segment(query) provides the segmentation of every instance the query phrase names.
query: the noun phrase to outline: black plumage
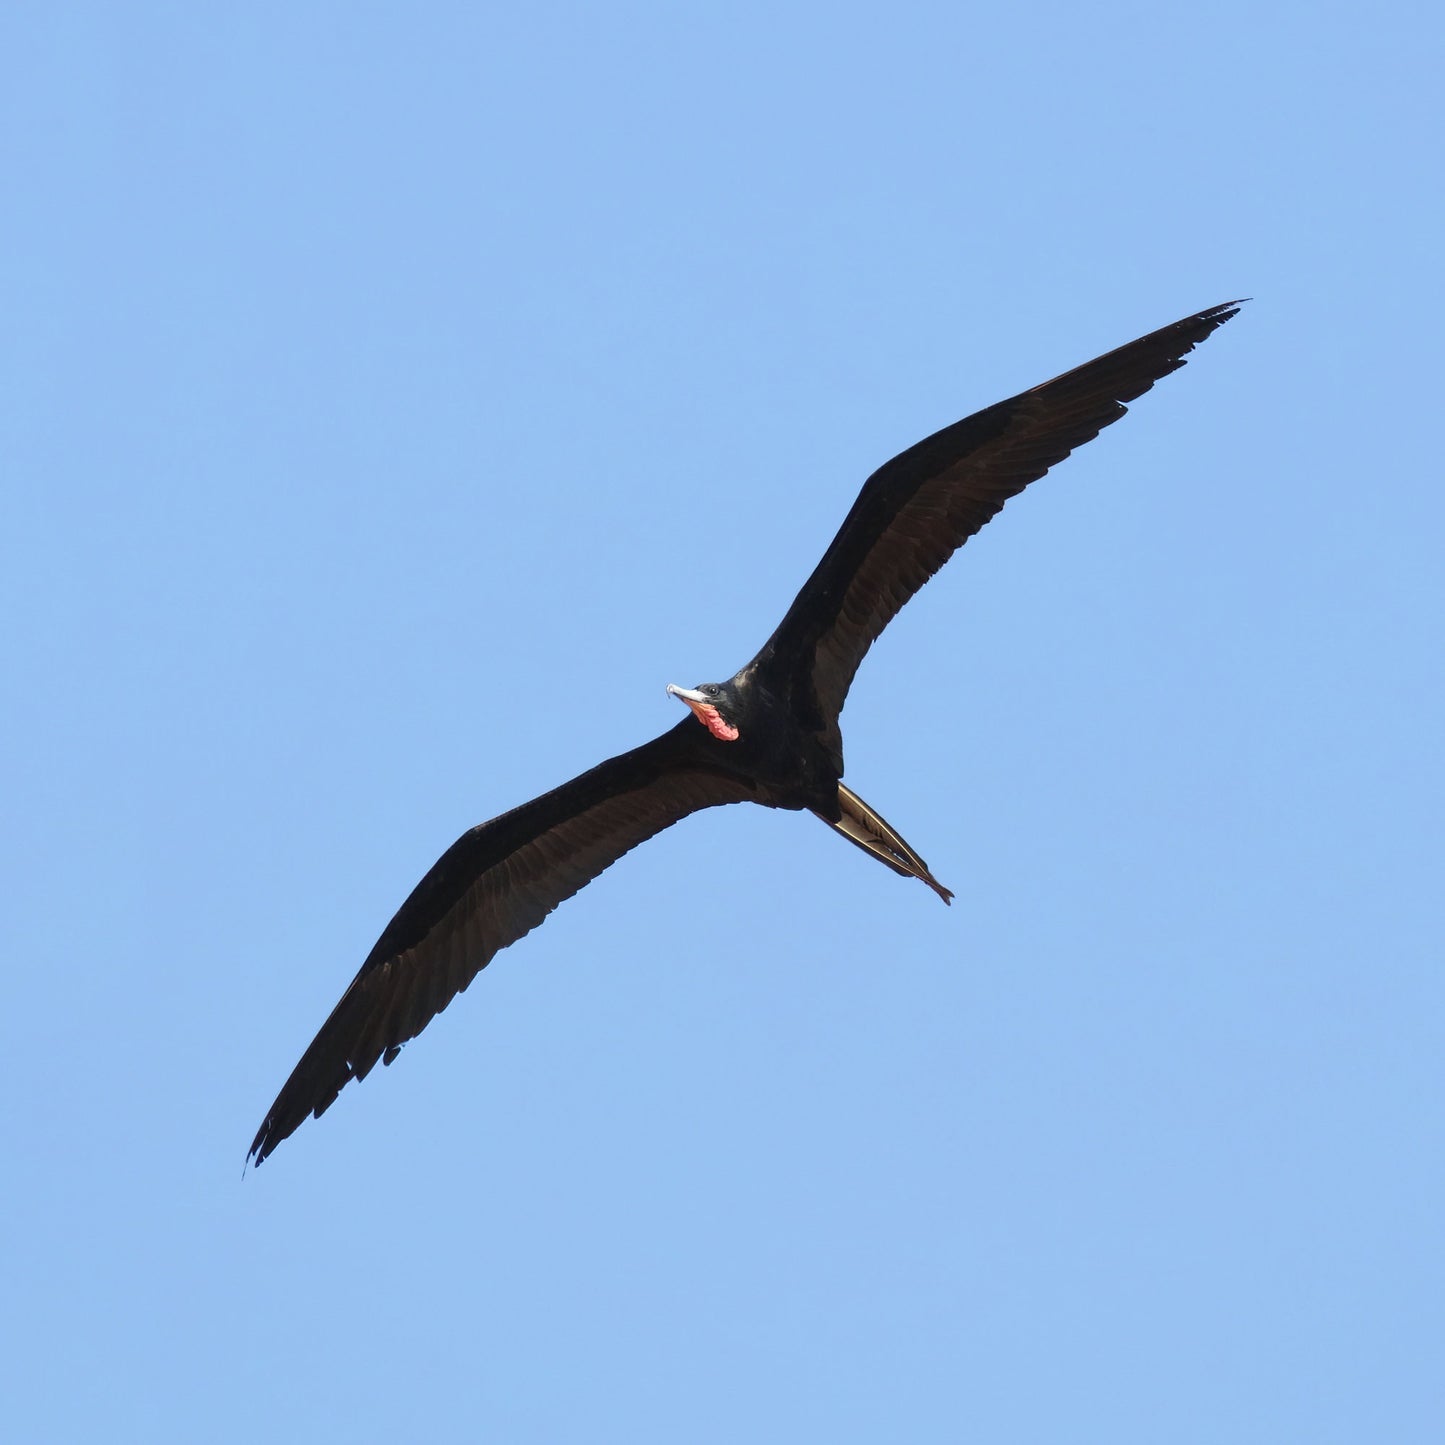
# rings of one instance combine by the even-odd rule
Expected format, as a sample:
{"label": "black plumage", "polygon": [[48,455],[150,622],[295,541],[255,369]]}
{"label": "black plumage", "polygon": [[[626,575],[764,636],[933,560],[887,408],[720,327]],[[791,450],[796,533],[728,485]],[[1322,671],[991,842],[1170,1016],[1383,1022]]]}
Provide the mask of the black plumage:
{"label": "black plumage", "polygon": [[746,801],[811,812],[898,873],[921,879],[947,901],[951,896],[899,834],[841,782],[843,763],[839,716],[856,671],[871,645],[906,602],[1006,501],[1125,413],[1125,405],[1182,364],[1187,353],[1239,310],[1237,301],[1203,311],[945,428],[900,454],[871,475],[827,550],[767,644],[733,679],[692,689],[669,687],[694,713],[654,739],[463,835],[434,865],[397,912],[268,1111],[248,1153],[259,1164],[310,1115],[323,1113],[347,1082],[390,1060],[500,951],[540,924],[550,911],[636,845],[701,808]]}

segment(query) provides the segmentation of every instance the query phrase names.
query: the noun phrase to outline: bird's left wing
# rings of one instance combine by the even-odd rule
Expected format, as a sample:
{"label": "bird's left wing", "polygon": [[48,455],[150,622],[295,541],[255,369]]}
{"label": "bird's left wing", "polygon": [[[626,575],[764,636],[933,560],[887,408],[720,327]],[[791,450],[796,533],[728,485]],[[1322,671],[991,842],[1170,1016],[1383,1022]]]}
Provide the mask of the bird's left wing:
{"label": "bird's left wing", "polygon": [[437,861],[398,911],[278,1095],[256,1135],[248,1154],[258,1165],[309,1116],[323,1114],[351,1078],[363,1079],[379,1061],[390,1064],[404,1042],[414,1038],[501,950],[535,928],[556,907],[634,847],[696,810],[754,798],[753,785],[710,767],[696,745],[702,733],[690,717],[644,746],[609,760],[539,798],[468,831]]}
{"label": "bird's left wing", "polygon": [[1187,353],[1238,312],[1241,302],[1230,302],[1176,322],[929,436],[884,465],[868,480],[833,541],[759,657],[788,679],[793,696],[816,707],[815,723],[838,748],[837,718],[860,662],[891,619],[963,543],[991,519],[1007,501],[1125,413],[1126,405],[1183,364]]}

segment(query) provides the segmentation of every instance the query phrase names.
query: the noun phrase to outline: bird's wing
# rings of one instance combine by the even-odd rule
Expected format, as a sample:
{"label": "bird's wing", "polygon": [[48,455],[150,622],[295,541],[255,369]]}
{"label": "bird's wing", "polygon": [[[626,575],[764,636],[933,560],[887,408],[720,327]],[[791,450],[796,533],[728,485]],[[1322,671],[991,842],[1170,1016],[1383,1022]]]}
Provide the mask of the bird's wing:
{"label": "bird's wing", "polygon": [[695,745],[702,732],[690,717],[646,745],[607,761],[549,793],[467,832],[431,868],[396,914],[277,1096],[248,1153],[259,1164],[309,1116],[323,1114],[350,1078],[363,1079],[379,1060],[389,1064],[403,1044],[417,1035],[500,951],[540,924],[550,912],[632,848],[696,810],[755,797],[752,784],[708,767]]}
{"label": "bird's wing", "polygon": [[833,732],[853,677],[872,643],[904,605],[965,541],[989,521],[1007,501],[1125,413],[1125,403],[1148,391],[1155,381],[1183,365],[1187,352],[1239,311],[1235,301],[1205,311],[1143,337],[1037,387],[947,427],[899,454],[870,477],[832,542],[759,658],[788,676],[795,698],[805,707],[811,693],[819,712],[812,721],[823,731]]}

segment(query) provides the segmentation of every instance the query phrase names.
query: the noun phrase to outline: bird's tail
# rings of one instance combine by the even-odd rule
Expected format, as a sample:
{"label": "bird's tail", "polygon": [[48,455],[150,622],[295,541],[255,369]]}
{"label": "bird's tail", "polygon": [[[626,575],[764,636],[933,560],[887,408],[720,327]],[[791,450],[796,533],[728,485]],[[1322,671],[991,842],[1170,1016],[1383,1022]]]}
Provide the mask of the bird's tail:
{"label": "bird's tail", "polygon": [[834,830],[901,875],[920,879],[936,892],[947,905],[954,895],[934,878],[925,862],[885,820],[847,787],[838,783],[840,818],[835,822],[821,813],[815,813]]}

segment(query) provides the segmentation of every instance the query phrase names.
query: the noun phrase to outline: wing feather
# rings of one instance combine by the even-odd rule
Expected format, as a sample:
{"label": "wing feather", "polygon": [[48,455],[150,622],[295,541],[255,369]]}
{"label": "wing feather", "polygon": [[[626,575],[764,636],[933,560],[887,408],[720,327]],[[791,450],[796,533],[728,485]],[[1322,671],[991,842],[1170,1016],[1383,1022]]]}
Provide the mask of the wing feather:
{"label": "wing feather", "polygon": [[380,1062],[386,1064],[466,987],[495,954],[538,926],[551,911],[631,849],[696,810],[754,798],[752,783],[709,767],[695,744],[704,734],[690,718],[644,746],[610,760],[532,802],[470,830],[445,852],[400,908],[286,1082],[257,1133],[248,1154],[258,1165],[308,1117],[322,1115],[350,1079],[363,1079]]}
{"label": "wing feather", "polygon": [[1157,380],[1182,366],[1187,352],[1239,311],[1239,301],[1210,309],[1159,330],[928,437],[884,465],[869,478],[841,528],[757,661],[783,674],[797,705],[811,712],[812,723],[838,747],[837,719],[858,666],[886,625],[964,542],[994,517],[1009,500],[1114,421]]}

